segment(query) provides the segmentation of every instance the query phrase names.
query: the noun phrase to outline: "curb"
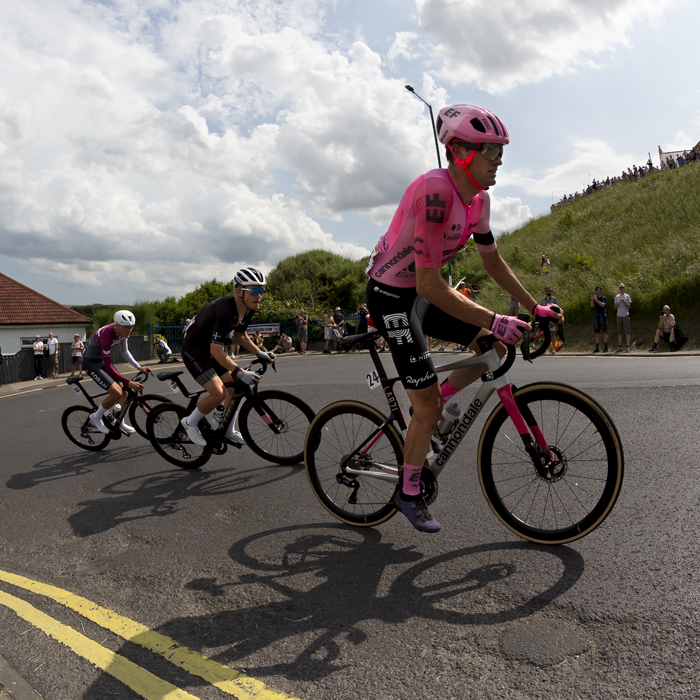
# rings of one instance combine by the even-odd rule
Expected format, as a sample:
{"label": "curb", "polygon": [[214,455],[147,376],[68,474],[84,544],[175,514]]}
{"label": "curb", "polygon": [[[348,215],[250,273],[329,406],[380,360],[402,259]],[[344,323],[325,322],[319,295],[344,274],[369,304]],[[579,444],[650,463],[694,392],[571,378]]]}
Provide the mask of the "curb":
{"label": "curb", "polygon": [[13,700],[36,700],[42,696],[34,690],[10,665],[6,659],[0,655],[0,688],[3,688]]}

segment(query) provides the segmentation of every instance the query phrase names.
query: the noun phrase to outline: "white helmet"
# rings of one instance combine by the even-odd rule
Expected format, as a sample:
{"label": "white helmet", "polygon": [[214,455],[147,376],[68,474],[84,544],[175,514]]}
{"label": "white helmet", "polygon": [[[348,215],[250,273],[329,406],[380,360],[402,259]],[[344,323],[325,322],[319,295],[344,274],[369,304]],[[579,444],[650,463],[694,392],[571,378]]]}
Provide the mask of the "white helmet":
{"label": "white helmet", "polygon": [[131,327],[135,326],[136,321],[133,313],[128,310],[118,310],[114,315],[114,322],[120,325],[125,326]]}
{"label": "white helmet", "polygon": [[250,268],[244,268],[239,270],[234,277],[234,281],[237,286],[262,285],[265,285],[266,281],[264,274],[258,270],[252,267]]}

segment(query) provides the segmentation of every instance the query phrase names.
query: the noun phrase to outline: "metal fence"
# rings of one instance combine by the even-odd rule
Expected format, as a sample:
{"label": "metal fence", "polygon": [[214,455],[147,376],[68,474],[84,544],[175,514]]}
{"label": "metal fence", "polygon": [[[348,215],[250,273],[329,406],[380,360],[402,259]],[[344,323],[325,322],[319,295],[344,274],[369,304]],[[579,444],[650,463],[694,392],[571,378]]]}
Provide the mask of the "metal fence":
{"label": "metal fence", "polygon": [[[156,357],[152,346],[156,335],[162,336],[172,351],[177,354],[181,353],[184,337],[182,324],[149,324],[148,331],[151,356]],[[308,349],[322,349],[324,344],[323,333],[325,317],[309,317],[309,338]],[[280,328],[280,335],[284,333],[291,337],[295,345],[298,343],[298,329],[295,321],[289,322],[279,322]],[[345,324],[354,324],[355,331],[359,323],[359,314],[344,315]],[[265,341],[275,342],[280,336],[271,336]]]}
{"label": "metal fence", "polygon": [[[34,353],[32,348],[24,348],[14,355],[4,355],[2,364],[0,364],[0,384],[6,384],[31,380],[35,377],[34,364]],[[147,336],[130,336],[129,341],[129,350],[137,361],[145,361],[150,359],[150,345]],[[59,343],[59,373],[71,372],[71,343]],[[50,374],[48,357],[43,356],[42,361],[42,376],[46,377]],[[112,362],[117,363],[124,362],[118,349],[112,348]]]}

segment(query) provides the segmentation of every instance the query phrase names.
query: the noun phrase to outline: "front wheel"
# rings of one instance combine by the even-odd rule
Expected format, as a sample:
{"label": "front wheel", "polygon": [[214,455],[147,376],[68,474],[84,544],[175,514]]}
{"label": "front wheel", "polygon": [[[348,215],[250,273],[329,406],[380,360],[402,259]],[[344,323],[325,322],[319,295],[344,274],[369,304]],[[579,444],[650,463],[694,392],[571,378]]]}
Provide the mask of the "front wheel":
{"label": "front wheel", "polygon": [[185,407],[171,403],[162,403],[151,410],[147,420],[147,430],[148,438],[155,450],[165,459],[169,462],[184,469],[194,469],[200,467],[208,461],[211,455],[211,446],[202,447],[192,443],[180,421],[189,414]]}
{"label": "front wheel", "polygon": [[62,414],[61,423],[64,431],[68,437],[73,443],[82,448],[91,451],[98,451],[104,449],[109,443],[111,439],[110,435],[100,432],[90,420],[89,416],[92,411],[86,407],[80,406],[73,406],[66,409]]}
{"label": "front wheel", "polygon": [[159,395],[146,395],[142,396],[137,396],[133,401],[129,409],[129,417],[132,425],[140,436],[148,439],[147,428],[147,420],[150,413],[156,406],[165,403],[170,403],[169,399]]}
{"label": "front wheel", "polygon": [[490,506],[499,519],[516,534],[535,543],[546,544],[564,544],[578,539],[593,531],[610,513],[619,495],[623,477],[623,450],[616,428],[605,410],[586,394],[571,387],[553,383],[536,383],[514,391],[517,404],[528,425],[537,424],[547,442],[548,468],[549,475],[545,478],[539,474],[503,404],[499,404],[487,420],[481,435],[478,452],[478,471],[483,492]]}
{"label": "front wheel", "polygon": [[394,515],[396,511],[393,501],[403,460],[403,442],[401,436],[380,412],[367,404],[351,401],[341,401],[325,407],[314,419],[307,434],[304,455],[307,476],[312,489],[323,506],[335,517],[350,525],[367,527],[380,524]]}
{"label": "front wheel", "polygon": [[276,390],[258,391],[247,399],[240,412],[239,425],[243,437],[252,451],[259,456],[277,464],[287,465],[300,463],[303,458],[304,442],[308,428],[315,415],[314,411],[303,401],[295,396],[286,392]]}

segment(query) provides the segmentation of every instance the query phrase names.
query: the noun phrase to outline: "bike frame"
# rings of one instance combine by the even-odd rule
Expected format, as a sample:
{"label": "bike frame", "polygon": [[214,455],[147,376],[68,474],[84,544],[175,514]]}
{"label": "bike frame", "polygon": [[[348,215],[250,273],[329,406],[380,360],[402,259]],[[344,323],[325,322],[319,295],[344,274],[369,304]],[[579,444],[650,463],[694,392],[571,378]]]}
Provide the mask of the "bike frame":
{"label": "bike frame", "polygon": [[[278,427],[279,419],[270,409],[264,411],[255,401],[258,388],[258,384],[251,386],[244,385],[243,391],[234,393],[220,420],[218,427],[210,431],[208,435],[215,438],[224,439],[229,426],[245,398],[254,402],[254,409],[276,434],[280,432]],[[168,381],[171,386],[175,385],[185,398],[189,399],[187,410],[194,410],[200,396],[205,393],[204,389],[194,392],[189,392],[180,378],[183,370],[172,372],[162,372],[155,376],[161,381]],[[236,387],[236,382],[224,382],[225,388],[232,388]],[[242,447],[238,443],[226,441],[238,447]],[[246,369],[251,369],[254,360]]]}
{"label": "bike frame", "polygon": [[[464,438],[470,430],[491,395],[496,392],[514,424],[539,474],[546,479],[551,478],[547,468],[552,459],[547,448],[547,442],[533,415],[525,406],[523,414],[513,395],[514,387],[505,369],[510,367],[515,356],[515,347],[510,345],[508,361],[503,366],[497,352],[484,339],[493,336],[485,336],[477,339],[484,354],[448,363],[435,368],[436,373],[477,366],[485,366],[486,371],[481,378],[483,383],[455,426],[441,451],[426,460],[428,468],[436,478],[442,471]],[[369,451],[382,435],[386,424],[395,424],[402,435],[407,426],[393,387],[400,378],[388,378],[375,347],[371,344],[370,353],[391,411],[385,422],[359,447],[355,454]],[[399,471],[396,466],[376,464],[383,472],[372,472],[348,467],[344,470],[346,474],[378,479],[398,483]]]}

